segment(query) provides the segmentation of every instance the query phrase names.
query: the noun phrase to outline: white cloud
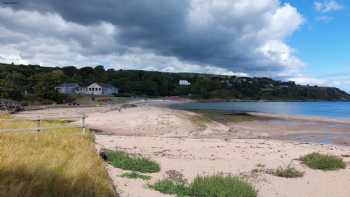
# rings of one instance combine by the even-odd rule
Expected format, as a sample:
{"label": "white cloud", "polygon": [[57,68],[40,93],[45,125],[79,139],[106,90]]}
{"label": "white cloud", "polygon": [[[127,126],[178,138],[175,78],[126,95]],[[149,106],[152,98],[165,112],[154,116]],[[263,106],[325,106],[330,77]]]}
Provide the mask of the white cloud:
{"label": "white cloud", "polygon": [[329,12],[337,11],[342,10],[344,9],[343,5],[339,4],[336,0],[326,0],[324,1],[315,1],[314,3],[314,7],[316,11],[324,13]]}
{"label": "white cloud", "polygon": [[302,75],[297,75],[299,76],[289,78],[288,80],[290,80],[294,81],[299,84],[304,85],[313,85],[331,87],[337,87],[350,93],[350,77],[346,74],[336,74],[338,75],[321,76],[317,77],[313,77]]}

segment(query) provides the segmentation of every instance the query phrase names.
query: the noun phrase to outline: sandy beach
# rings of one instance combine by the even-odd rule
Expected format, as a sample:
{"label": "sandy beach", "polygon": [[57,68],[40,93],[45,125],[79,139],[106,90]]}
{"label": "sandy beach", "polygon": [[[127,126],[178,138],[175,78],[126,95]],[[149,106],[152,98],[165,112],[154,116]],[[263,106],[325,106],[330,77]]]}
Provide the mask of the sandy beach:
{"label": "sandy beach", "polygon": [[[140,154],[159,162],[161,166],[161,172],[149,175],[153,178],[149,181],[137,180],[119,177],[124,171],[113,167],[107,164],[108,172],[121,197],[168,196],[148,188],[147,184],[168,177],[170,172],[177,172],[190,182],[196,175],[211,175],[220,173],[236,175],[244,177],[258,190],[258,197],[308,197],[312,196],[325,197],[348,197],[350,193],[350,171],[349,167],[342,170],[327,172],[309,169],[297,159],[308,153],[318,152],[337,155],[350,165],[350,146],[311,143],[291,138],[292,135],[302,136],[308,133],[315,136],[329,132],[330,123],[322,121],[279,119],[233,122],[224,123],[208,119],[197,113],[172,109],[165,107],[167,105],[155,105],[156,102],[145,102],[136,106],[121,109],[117,107],[103,107],[80,110],[87,114],[86,122],[88,127],[96,131],[96,146],[98,150],[105,148],[115,150],[123,150],[133,154]],[[288,166],[288,164],[306,173],[303,178],[290,179],[275,177],[265,172],[271,169]],[[54,109],[53,111],[49,110],[36,111],[35,114],[41,115],[58,113],[67,116],[83,112],[70,109]],[[347,124],[332,128],[340,134],[346,134]],[[29,116],[30,112],[16,114],[18,118]]]}

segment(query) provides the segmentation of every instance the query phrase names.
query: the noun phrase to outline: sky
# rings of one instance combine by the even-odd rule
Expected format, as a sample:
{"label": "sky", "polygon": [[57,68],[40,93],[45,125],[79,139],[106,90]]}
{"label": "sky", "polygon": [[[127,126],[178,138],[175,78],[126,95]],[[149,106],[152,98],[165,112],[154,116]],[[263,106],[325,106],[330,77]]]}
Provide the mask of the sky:
{"label": "sky", "polygon": [[39,64],[45,66],[88,66],[103,65],[107,68],[153,70],[171,72],[191,72],[246,76],[262,76],[282,80],[293,80],[300,84],[338,87],[350,93],[350,57],[348,52],[350,48],[349,1],[343,0],[176,0],[72,0],[68,1],[56,0],[0,0],[0,62],[23,64]]}

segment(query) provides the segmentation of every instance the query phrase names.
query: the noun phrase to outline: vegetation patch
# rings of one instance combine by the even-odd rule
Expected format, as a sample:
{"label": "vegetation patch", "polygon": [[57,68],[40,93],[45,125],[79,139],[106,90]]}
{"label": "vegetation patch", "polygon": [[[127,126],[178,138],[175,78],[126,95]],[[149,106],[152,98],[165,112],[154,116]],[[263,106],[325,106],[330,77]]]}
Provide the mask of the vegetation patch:
{"label": "vegetation patch", "polygon": [[241,197],[256,197],[257,193],[253,186],[239,178],[240,177],[215,175],[216,176],[200,176],[195,178],[193,182],[189,185],[184,183],[175,181],[168,178],[157,182],[153,185],[149,186],[152,188],[163,193],[168,194],[176,194],[177,197],[191,196],[198,197],[224,197],[228,196]]}
{"label": "vegetation patch", "polygon": [[344,162],[342,158],[339,158],[333,155],[328,155],[317,153],[311,153],[301,158],[304,164],[313,169],[328,170],[332,170],[343,169],[346,167],[346,163]]}
{"label": "vegetation patch", "polygon": [[236,123],[248,121],[255,121],[259,120],[263,121],[268,120],[273,120],[273,118],[268,117],[256,116],[245,113],[230,113],[222,111],[214,110],[190,110],[201,115],[202,117],[201,119],[206,122],[213,121],[219,122],[224,124],[229,123]]}
{"label": "vegetation patch", "polygon": [[105,150],[104,153],[106,160],[110,162],[112,166],[126,170],[134,171],[144,173],[152,173],[159,172],[160,170],[160,165],[156,162],[146,158],[140,156],[132,155],[122,151],[119,151]]}
{"label": "vegetation patch", "polygon": [[271,174],[275,176],[287,178],[294,178],[303,177],[304,173],[305,172],[302,172],[293,167],[288,166],[288,167],[285,168],[281,167],[277,168],[279,169],[273,170],[272,169]]}
{"label": "vegetation patch", "polygon": [[125,172],[127,173],[123,173],[123,174],[119,176],[122,177],[123,177],[131,179],[135,179],[150,180],[151,178],[151,176],[141,174],[137,172]]}
{"label": "vegetation patch", "polygon": [[152,185],[150,185],[150,188],[154,188],[153,189],[165,194],[174,194],[178,197],[191,196],[191,190],[186,184],[174,181],[175,180],[167,179],[163,179],[165,180],[161,180]]}
{"label": "vegetation patch", "polygon": [[[70,129],[66,128],[52,131],[47,131],[38,133],[34,132],[23,132],[19,133],[13,132],[0,134],[0,196],[17,197],[59,197],[63,196],[86,197],[112,197],[116,195],[103,163],[96,153],[92,135],[81,135],[80,129]],[[36,122],[28,121],[19,121],[12,125],[1,121],[0,128],[6,128],[6,129],[30,126]],[[45,122],[45,126],[52,127],[63,123],[53,123]]]}
{"label": "vegetation patch", "polygon": [[257,193],[253,186],[252,186],[238,177],[230,176],[226,176],[217,175],[213,176],[196,177],[191,185],[191,192],[192,196],[201,197],[211,197],[215,196],[220,197],[230,196],[239,197],[256,197]]}

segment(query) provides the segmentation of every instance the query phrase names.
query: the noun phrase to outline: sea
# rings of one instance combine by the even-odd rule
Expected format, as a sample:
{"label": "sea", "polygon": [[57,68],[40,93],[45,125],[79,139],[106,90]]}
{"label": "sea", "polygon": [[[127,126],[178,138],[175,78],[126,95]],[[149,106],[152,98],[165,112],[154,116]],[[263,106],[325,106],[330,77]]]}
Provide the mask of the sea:
{"label": "sea", "polygon": [[255,102],[200,102],[186,103],[173,105],[176,109],[193,110],[214,110],[232,112],[251,112],[266,113],[278,115],[308,116],[313,117],[317,117],[333,119],[346,120],[350,120],[350,102],[336,102],[330,101],[308,102],[272,102],[259,101]]}

